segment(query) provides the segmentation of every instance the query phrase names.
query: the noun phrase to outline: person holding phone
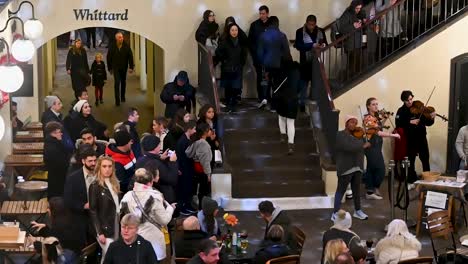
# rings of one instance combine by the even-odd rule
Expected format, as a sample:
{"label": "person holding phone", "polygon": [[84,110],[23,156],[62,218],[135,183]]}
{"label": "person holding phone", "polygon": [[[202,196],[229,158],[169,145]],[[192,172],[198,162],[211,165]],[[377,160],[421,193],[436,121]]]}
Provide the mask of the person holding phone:
{"label": "person holding phone", "polygon": [[[159,174],[159,181],[155,186],[164,196],[165,200],[171,203],[177,202],[175,189],[177,185],[179,175],[178,174],[177,156],[176,153],[169,149],[160,154],[161,148],[160,139],[154,135],[148,135],[143,138],[141,143],[144,155],[137,160],[136,164],[136,168],[146,168],[149,166],[154,166],[158,168]],[[170,150],[172,154],[169,154]]]}

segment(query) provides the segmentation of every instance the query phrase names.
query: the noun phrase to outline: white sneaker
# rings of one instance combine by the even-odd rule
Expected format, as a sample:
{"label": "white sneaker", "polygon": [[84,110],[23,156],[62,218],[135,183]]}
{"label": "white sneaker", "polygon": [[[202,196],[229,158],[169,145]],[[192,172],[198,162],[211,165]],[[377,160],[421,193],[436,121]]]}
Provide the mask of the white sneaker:
{"label": "white sneaker", "polygon": [[382,195],[379,189],[377,187],[374,192],[375,192],[375,194],[381,197],[382,197]]}
{"label": "white sneaker", "polygon": [[368,219],[368,215],[366,215],[362,210],[358,210],[354,212],[353,217],[354,217],[361,220],[366,220]]}
{"label": "white sneaker", "polygon": [[412,183],[409,183],[407,187],[409,192],[411,190],[412,190],[416,188],[416,185]]}
{"label": "white sneaker", "polygon": [[258,106],[259,110],[260,109],[266,106],[268,102],[266,101],[268,100],[264,99],[262,101]]}
{"label": "white sneaker", "polygon": [[371,193],[373,194],[366,194],[366,199],[369,200],[382,200],[383,198],[375,193]]}

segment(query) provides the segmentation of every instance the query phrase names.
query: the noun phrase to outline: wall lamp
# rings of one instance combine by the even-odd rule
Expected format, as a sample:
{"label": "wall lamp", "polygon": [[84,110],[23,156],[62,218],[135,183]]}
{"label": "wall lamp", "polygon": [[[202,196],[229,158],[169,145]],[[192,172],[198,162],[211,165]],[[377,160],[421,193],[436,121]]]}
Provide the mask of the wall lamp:
{"label": "wall lamp", "polygon": [[3,65],[0,65],[0,79],[2,81],[0,85],[0,90],[7,93],[12,93],[20,89],[23,84],[24,80],[24,76],[23,72],[19,66],[11,63],[10,56],[10,49],[8,43],[4,38],[0,38],[0,42],[4,44],[6,48],[7,52],[7,63]]}
{"label": "wall lamp", "polygon": [[22,1],[19,5],[17,10],[16,11],[12,11],[8,10],[8,16],[16,15],[24,4],[28,4],[31,6],[32,14],[32,18],[28,20],[24,23],[24,31],[25,35],[24,36],[29,39],[33,39],[33,40],[38,38],[42,35],[43,31],[43,24],[35,17],[34,6],[30,1]]}
{"label": "wall lamp", "polygon": [[10,21],[15,20],[16,20],[20,21],[22,30],[22,37],[17,39],[13,41],[12,47],[11,49],[13,57],[18,61],[22,62],[26,62],[30,60],[34,55],[35,48],[34,45],[31,40],[24,38],[24,24],[22,20],[18,17],[14,16],[9,18],[6,22],[5,26],[0,31],[0,33],[4,32],[7,28]]}

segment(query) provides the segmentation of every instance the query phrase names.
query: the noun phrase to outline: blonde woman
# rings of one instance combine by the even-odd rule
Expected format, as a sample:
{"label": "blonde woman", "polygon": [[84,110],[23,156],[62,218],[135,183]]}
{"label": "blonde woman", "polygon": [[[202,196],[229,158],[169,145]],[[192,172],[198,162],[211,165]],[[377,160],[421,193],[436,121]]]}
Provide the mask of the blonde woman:
{"label": "blonde woman", "polygon": [[171,220],[176,204],[169,204],[164,198],[161,192],[152,188],[154,182],[159,181],[159,173],[157,167],[148,167],[136,170],[135,175],[135,184],[133,190],[126,193],[121,202],[122,212],[134,214],[140,218],[140,224],[138,228],[138,234],[151,243],[156,254],[158,261],[160,261],[166,258],[166,249],[165,234],[167,231],[167,225]]}
{"label": "blonde woman", "polygon": [[74,43],[70,49],[67,55],[66,64],[66,68],[67,72],[71,77],[72,83],[72,87],[75,93],[75,97],[83,90],[85,90],[88,84],[89,80],[89,67],[86,50],[82,46],[81,39],[76,39]]}
{"label": "blonde woman", "polygon": [[115,173],[115,164],[111,157],[105,156],[101,156],[98,160],[96,165],[95,172],[96,180],[89,186],[89,202],[91,218],[97,234],[97,240],[102,249],[102,260],[104,260],[109,244],[119,237],[119,217],[118,217],[120,210],[119,202],[120,186]]}
{"label": "blonde woman", "polygon": [[387,235],[377,243],[375,250],[375,258],[378,264],[395,264],[403,260],[410,259],[418,257],[419,253],[421,249],[421,244],[414,235],[410,233],[406,224],[403,220],[395,219],[388,226]]}
{"label": "blonde woman", "polygon": [[95,100],[96,98],[95,105],[97,106],[103,103],[103,88],[105,83],[107,79],[107,74],[105,64],[103,60],[103,56],[100,52],[95,55],[95,59],[91,67],[91,71],[90,72],[92,76],[92,84],[95,88]]}
{"label": "blonde woman", "polygon": [[343,253],[348,253],[349,251],[348,247],[347,247],[345,242],[341,239],[333,239],[335,240],[331,240],[326,244],[325,251],[324,255],[325,255],[324,259],[324,263],[327,264],[331,264],[335,263],[335,260],[337,256]]}

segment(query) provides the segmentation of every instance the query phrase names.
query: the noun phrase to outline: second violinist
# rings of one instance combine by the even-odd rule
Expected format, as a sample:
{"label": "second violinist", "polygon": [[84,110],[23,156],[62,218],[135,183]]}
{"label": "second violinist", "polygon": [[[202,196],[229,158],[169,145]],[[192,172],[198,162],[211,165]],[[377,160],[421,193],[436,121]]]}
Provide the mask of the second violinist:
{"label": "second violinist", "polygon": [[373,97],[367,99],[366,103],[367,113],[363,119],[364,124],[363,125],[367,131],[373,131],[373,133],[367,133],[370,146],[369,148],[365,149],[365,153],[367,164],[366,172],[364,176],[367,190],[366,199],[375,200],[379,200],[383,199],[379,190],[385,175],[385,164],[382,151],[383,137],[390,137],[400,139],[400,134],[394,134],[382,131],[382,124],[386,121],[379,118],[378,100]]}

